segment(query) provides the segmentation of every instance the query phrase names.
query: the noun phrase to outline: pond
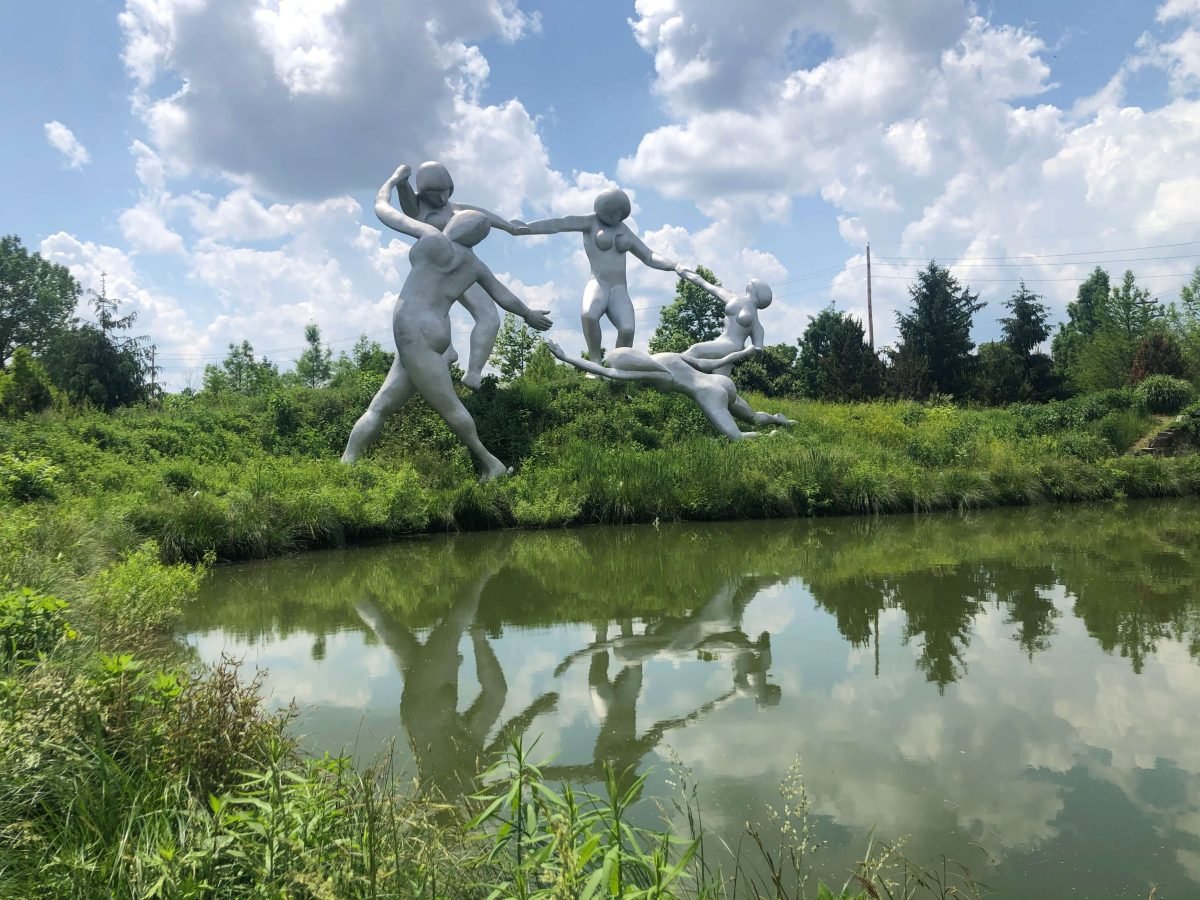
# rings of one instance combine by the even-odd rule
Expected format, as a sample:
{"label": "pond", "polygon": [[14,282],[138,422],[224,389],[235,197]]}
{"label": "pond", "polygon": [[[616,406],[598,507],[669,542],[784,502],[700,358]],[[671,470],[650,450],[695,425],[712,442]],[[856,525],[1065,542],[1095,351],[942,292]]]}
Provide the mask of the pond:
{"label": "pond", "polygon": [[272,704],[298,703],[306,746],[369,760],[390,746],[410,774],[451,793],[462,788],[507,727],[526,730],[549,777],[594,783],[604,760],[650,772],[647,792],[669,804],[680,765],[698,782],[706,830],[734,842],[748,821],[763,822],[795,760],[812,804],[811,824],[827,845],[814,857],[818,872],[840,881],[871,837],[907,837],[906,854],[926,863],[943,854],[967,866],[1002,897],[1145,897],[1160,883],[1158,898],[1200,897],[1200,502],[1173,501],[987,511],[961,515],[664,525],[453,535],[220,568],[185,615],[186,639],[207,662],[228,652],[264,669]]}

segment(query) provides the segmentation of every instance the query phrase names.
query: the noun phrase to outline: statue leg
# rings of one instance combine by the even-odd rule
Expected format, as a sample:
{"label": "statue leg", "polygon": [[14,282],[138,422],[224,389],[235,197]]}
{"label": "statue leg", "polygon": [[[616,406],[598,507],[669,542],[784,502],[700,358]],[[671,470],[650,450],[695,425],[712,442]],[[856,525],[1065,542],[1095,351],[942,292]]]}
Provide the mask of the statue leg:
{"label": "statue leg", "polygon": [[[719,338],[712,340],[695,344],[684,351],[685,355],[699,359],[719,359],[731,353],[741,350],[743,348],[723,338]],[[718,369],[714,370],[714,374],[730,377],[732,370],[732,366],[724,366]]]}
{"label": "statue leg", "polygon": [[722,379],[726,384],[712,384],[701,387],[691,394],[692,398],[700,407],[706,417],[714,427],[730,440],[740,440],[757,436],[757,432],[742,432],[738,427],[731,411],[735,400],[738,400],[733,382],[727,379]]}
{"label": "statue leg", "polygon": [[582,307],[582,328],[587,346],[589,361],[602,365],[602,335],[600,321],[606,310],[608,298],[607,292],[594,277],[588,283],[584,291]]}
{"label": "statue leg", "polygon": [[610,289],[607,307],[607,314],[609,319],[617,329],[617,335],[615,347],[622,348],[632,347],[633,343],[636,320],[636,314],[626,286],[622,285],[615,285]]}
{"label": "statue leg", "polygon": [[406,347],[405,358],[407,371],[413,387],[446,422],[458,438],[468,447],[481,469],[481,482],[509,473],[507,467],[486,449],[479,439],[474,421],[455,392],[448,368],[441,355],[426,347]]}
{"label": "statue leg", "polygon": [[789,419],[782,414],[770,414],[753,410],[744,399],[736,395],[729,408],[733,415],[742,420],[754,424],[775,424],[788,426],[797,424],[795,420]]}
{"label": "statue leg", "polygon": [[412,396],[414,388],[406,370],[397,354],[383,384],[372,399],[367,409],[354,425],[341,459],[342,463],[353,463],[376,440],[388,415],[400,408]]}
{"label": "statue leg", "polygon": [[458,300],[468,311],[474,320],[470,338],[470,346],[468,368],[461,382],[473,391],[480,387],[483,369],[491,355],[501,321],[496,305],[489,295],[476,283],[470,286]]}

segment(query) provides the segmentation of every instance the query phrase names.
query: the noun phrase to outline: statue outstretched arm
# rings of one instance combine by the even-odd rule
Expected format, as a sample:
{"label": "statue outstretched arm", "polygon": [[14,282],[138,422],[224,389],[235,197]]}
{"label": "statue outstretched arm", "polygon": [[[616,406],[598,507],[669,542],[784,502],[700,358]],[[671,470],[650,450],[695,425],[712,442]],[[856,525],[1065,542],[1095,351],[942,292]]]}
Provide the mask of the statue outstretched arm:
{"label": "statue outstretched arm", "polygon": [[582,216],[569,216],[537,220],[527,224],[528,232],[521,232],[531,234],[554,234],[568,232],[585,232],[591,228],[593,216],[589,215]]}
{"label": "statue outstretched arm", "polygon": [[534,310],[529,307],[499,280],[495,276],[483,263],[479,263],[480,273],[478,282],[500,307],[520,317],[535,330],[544,331],[550,328],[552,323],[548,316],[549,310]]}
{"label": "statue outstretched arm", "polygon": [[686,353],[682,354],[684,360],[695,369],[702,372],[711,373],[725,366],[731,366],[743,361],[761,352],[760,348],[752,347],[731,353],[719,359],[702,359],[689,356]]}
{"label": "statue outstretched arm", "polygon": [[680,277],[710,294],[725,303],[737,299],[738,295],[720,286],[711,284],[696,272],[679,263],[673,268]]}
{"label": "statue outstretched arm", "polygon": [[415,193],[410,184],[407,175],[395,184],[400,209],[406,215],[414,219],[419,218],[419,202]]}
{"label": "statue outstretched arm", "polygon": [[398,209],[391,204],[391,191],[402,182],[406,184],[410,173],[410,167],[402,164],[380,188],[377,194],[375,206],[376,215],[382,223],[395,230],[418,239],[430,236],[441,236],[441,231],[434,226],[426,224]]}
{"label": "statue outstretched arm", "polygon": [[512,235],[518,233],[518,229],[524,224],[518,220],[507,220],[495,213],[483,208],[467,204],[454,203],[455,211],[469,210],[481,213],[488,219],[490,226]]}
{"label": "statue outstretched arm", "polygon": [[649,267],[664,271],[674,271],[677,267],[676,263],[654,252],[636,235],[631,233],[632,243],[629,252]]}

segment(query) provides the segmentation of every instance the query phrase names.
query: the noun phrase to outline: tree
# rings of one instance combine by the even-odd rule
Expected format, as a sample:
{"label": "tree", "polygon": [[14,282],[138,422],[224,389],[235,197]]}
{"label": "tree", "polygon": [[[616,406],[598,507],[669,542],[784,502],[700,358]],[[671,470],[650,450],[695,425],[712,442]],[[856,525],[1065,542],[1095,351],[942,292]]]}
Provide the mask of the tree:
{"label": "tree", "polygon": [[1051,352],[1056,365],[1062,373],[1069,374],[1081,350],[1091,338],[1098,327],[1100,311],[1107,303],[1111,288],[1109,274],[1098,266],[1077,289],[1077,300],[1067,305],[1068,321],[1062,324],[1052,343]]}
{"label": "tree", "polygon": [[499,372],[503,381],[510,382],[523,373],[535,348],[540,340],[532,329],[522,321],[518,326],[516,315],[507,312],[497,335],[489,361]]}
{"label": "tree", "polygon": [[[649,352],[683,352],[694,344],[715,339],[723,332],[725,315],[723,302],[706,291],[681,278],[677,282],[674,301],[662,309],[659,324],[649,342]],[[704,280],[716,286],[721,284],[714,273],[702,266],[698,266],[695,271]]]}
{"label": "tree", "polygon": [[1011,314],[998,320],[1002,327],[1002,341],[982,344],[977,354],[972,393],[975,398],[989,404],[998,405],[1016,401],[1040,402],[1058,395],[1061,387],[1059,379],[1054,375],[1052,361],[1045,354],[1032,351],[1049,336],[1048,311],[1040,296],[1028,290],[1022,280],[1019,288],[1004,304]]}
{"label": "tree", "polygon": [[69,329],[73,322],[73,312],[81,294],[81,287],[66,267],[46,260],[37,253],[29,254],[15,235],[0,237],[0,370],[4,369],[17,346],[25,346],[35,355],[43,355],[55,336]]}
{"label": "tree", "polygon": [[257,362],[254,358],[254,350],[251,344],[244,340],[240,345],[228,344],[229,352],[219,366],[207,365],[204,370],[203,390],[213,395],[228,392],[250,395],[264,394],[278,386],[279,378],[277,367],[264,356]]}
{"label": "tree", "polygon": [[754,356],[735,366],[732,373],[732,377],[740,392],[752,391],[771,397],[799,395],[802,389],[796,365],[800,349],[794,344],[765,345],[762,353]]}
{"label": "tree", "polygon": [[1188,283],[1181,288],[1179,306],[1172,305],[1170,312],[1174,328],[1179,337],[1190,368],[1194,373],[1200,373],[1200,265],[1194,271]]}
{"label": "tree", "polygon": [[896,313],[900,336],[900,345],[897,352],[906,354],[905,359],[923,358],[925,362],[928,390],[958,396],[965,394],[968,387],[974,345],[970,337],[973,315],[985,306],[968,288],[962,287],[949,270],[931,261],[927,268],[918,273],[916,282],[908,288],[914,305],[909,313]]}
{"label": "tree", "polygon": [[121,317],[118,312],[121,300],[107,297],[105,281],[102,276],[100,291],[90,290],[92,308],[96,315],[96,323],[87,323],[60,333],[54,337],[44,360],[47,369],[56,386],[75,404],[88,404],[107,410],[148,400],[153,388],[152,351],[147,337],[120,334],[131,328],[137,317],[136,311]]}
{"label": "tree", "polygon": [[910,343],[903,343],[897,348],[888,348],[884,351],[887,357],[885,377],[886,392],[893,397],[907,399],[919,399],[927,397],[931,394],[928,359]]}
{"label": "tree", "polygon": [[1048,322],[1048,310],[1040,296],[1028,290],[1022,279],[1019,289],[1003,304],[1009,311],[1011,316],[1000,318],[1004,343],[1019,357],[1024,358],[1029,356],[1033,350],[1047,339],[1051,332]]}
{"label": "tree", "polygon": [[572,368],[560,364],[550,350],[545,340],[538,339],[521,376],[524,380],[541,383],[552,381],[564,376],[572,377],[578,373]]}
{"label": "tree", "polygon": [[53,401],[53,392],[48,374],[26,347],[19,347],[14,350],[8,372],[0,371],[0,416],[12,418],[42,411],[50,407]]}
{"label": "tree", "polygon": [[386,376],[394,361],[395,353],[384,350],[376,340],[371,342],[365,334],[360,336],[352,349],[351,357],[355,366],[362,372],[375,375]]}
{"label": "tree", "polygon": [[883,364],[867,344],[861,322],[848,314],[829,307],[812,318],[801,338],[797,368],[801,387],[805,394],[816,399],[835,401],[865,400],[880,395],[883,384]]}
{"label": "tree", "polygon": [[305,385],[311,388],[321,387],[328,383],[332,375],[331,350],[327,347],[322,348],[319,326],[315,323],[310,323],[305,326],[305,340],[308,345],[296,362],[296,374]]}
{"label": "tree", "polygon": [[1125,386],[1130,383],[1134,358],[1141,340],[1158,329],[1164,318],[1163,307],[1151,298],[1148,290],[1137,286],[1133,272],[1126,271],[1121,285],[1111,289],[1106,302],[1095,311],[1097,324],[1089,339],[1079,350],[1069,375],[1074,385],[1081,390],[1092,391]]}
{"label": "tree", "polygon": [[1186,380],[1190,375],[1190,369],[1179,342],[1170,333],[1156,332],[1142,339],[1135,351],[1130,373],[1130,381],[1136,385],[1151,375],[1166,375]]}

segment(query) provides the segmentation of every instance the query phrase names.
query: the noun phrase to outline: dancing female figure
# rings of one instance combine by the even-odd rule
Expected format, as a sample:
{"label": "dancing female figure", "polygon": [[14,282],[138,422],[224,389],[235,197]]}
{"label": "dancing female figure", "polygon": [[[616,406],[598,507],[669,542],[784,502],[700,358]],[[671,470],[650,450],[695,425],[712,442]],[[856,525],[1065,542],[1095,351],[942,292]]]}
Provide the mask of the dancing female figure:
{"label": "dancing female figure", "polygon": [[[723,333],[715,339],[695,344],[683,352],[691,359],[717,359],[743,349],[749,339],[753,348],[762,350],[764,341],[764,332],[757,313],[771,305],[773,297],[771,287],[759,279],[752,279],[747,283],[744,294],[738,294],[725,288],[710,283],[694,271],[680,265],[675,270],[680,277],[699,287],[725,304],[725,325]],[[715,370],[716,374],[727,376],[731,375],[731,366],[724,366]]]}
{"label": "dancing female figure", "polygon": [[665,271],[674,271],[677,264],[652,252],[624,222],[631,212],[629,196],[620,189],[607,189],[596,196],[593,214],[539,220],[528,224],[527,229],[516,227],[516,234],[550,234],[566,232],[581,232],[592,275],[584,291],[582,307],[582,326],[589,358],[597,363],[601,361],[602,349],[601,318],[606,316],[617,329],[616,348],[629,348],[634,343],[635,313],[628,291],[625,253],[631,253],[649,267]]}
{"label": "dancing female figure", "polygon": [[[519,220],[509,221],[487,210],[465,204],[449,202],[454,190],[454,183],[446,167],[436,161],[427,161],[418,166],[413,178],[415,189],[404,179],[396,184],[399,205],[404,214],[441,229],[445,228],[455,213],[472,209],[486,216],[490,226],[514,235],[527,227]],[[474,321],[470,336],[470,349],[467,368],[461,382],[474,391],[480,387],[483,369],[491,355],[500,325],[500,318],[491,297],[479,285],[471,285],[457,301],[468,311]],[[447,352],[448,362],[456,362],[458,358],[451,345]]]}
{"label": "dancing female figure", "polygon": [[533,328],[542,332],[552,325],[546,310],[531,310],[495,277],[471,249],[489,234],[488,219],[479,211],[466,210],[455,213],[443,229],[421,222],[390,206],[392,188],[409,177],[410,167],[400,166],[378,191],[375,212],[385,225],[418,239],[409,254],[411,270],[401,289],[394,312],[393,325],[397,354],[384,383],[353,428],[341,461],[353,463],[378,435],[387,415],[400,408],[416,391],[438,412],[475,457],[484,481],[507,473],[508,468],[482,445],[472,418],[455,392],[445,354],[450,342],[449,308],[471,285],[479,284],[498,305],[522,318]]}
{"label": "dancing female figure", "polygon": [[739,440],[759,436],[756,431],[742,432],[737,425],[737,418],[752,424],[795,425],[794,421],[780,414],[770,414],[754,411],[739,395],[731,378],[713,373],[716,369],[735,364],[759,352],[757,348],[748,348],[715,360],[693,359],[684,354],[664,352],[652,354],[631,348],[619,348],[609,353],[604,366],[568,355],[554,341],[547,341],[548,347],[557,358],[586,372],[615,380],[642,381],[665,393],[675,392],[684,394],[696,402],[712,425],[730,440]]}

